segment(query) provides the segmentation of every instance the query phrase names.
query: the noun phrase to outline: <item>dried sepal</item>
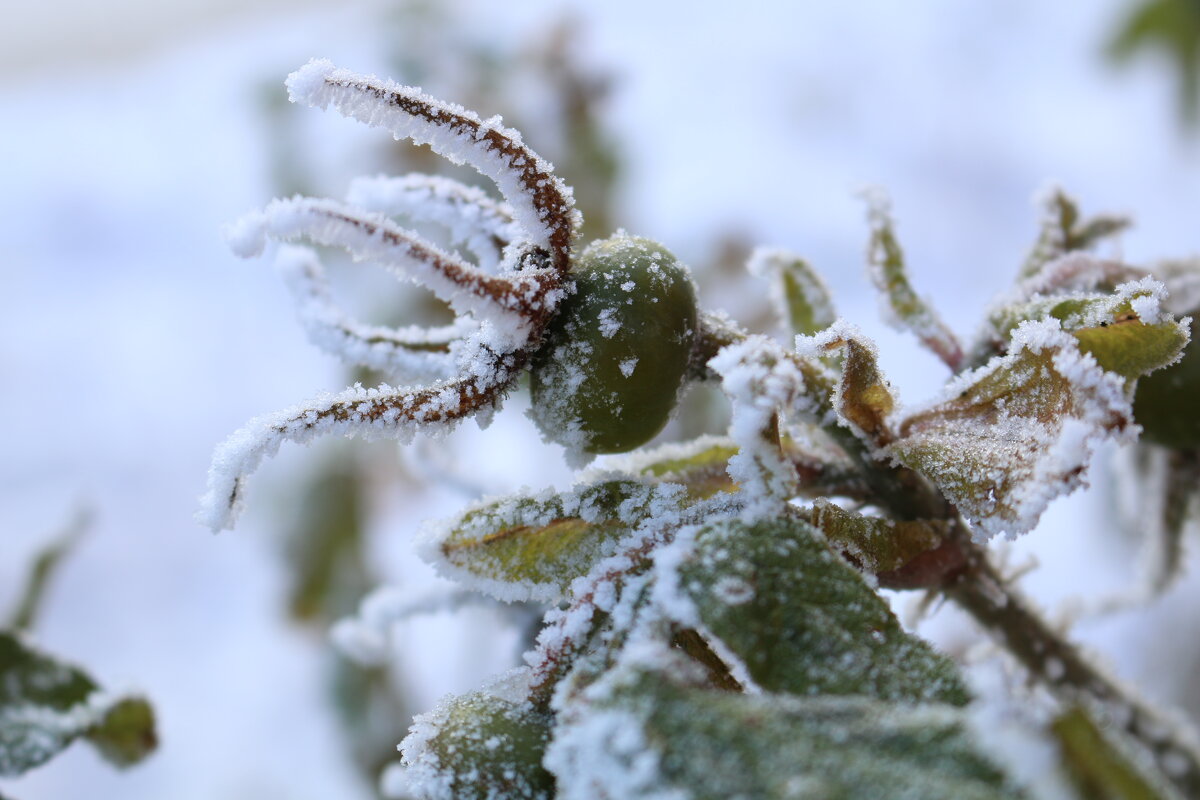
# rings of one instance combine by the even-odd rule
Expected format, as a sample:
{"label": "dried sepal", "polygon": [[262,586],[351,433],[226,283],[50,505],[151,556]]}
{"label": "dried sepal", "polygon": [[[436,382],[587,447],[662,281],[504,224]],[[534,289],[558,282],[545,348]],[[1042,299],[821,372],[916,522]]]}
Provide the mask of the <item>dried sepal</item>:
{"label": "dried sepal", "polygon": [[495,201],[482,190],[442,176],[414,174],[397,177],[382,175],[356,178],[351,182],[346,198],[348,203],[366,210],[406,218],[415,222],[430,222],[446,228],[452,242],[463,244],[475,256],[482,269],[494,268],[500,264],[505,247],[520,237],[520,229],[516,226],[509,204]]}
{"label": "dried sepal", "polygon": [[779,317],[781,325],[793,335],[812,335],[834,323],[836,315],[831,294],[823,279],[805,260],[785,250],[770,248],[759,248],[754,251],[747,262],[747,270],[769,281],[772,302]]}
{"label": "dried sepal", "polygon": [[261,211],[248,215],[226,232],[234,251],[245,257],[260,254],[268,237],[286,241],[306,239],[318,244],[345,248],[356,260],[379,262],[395,269],[404,276],[419,281],[460,312],[470,312],[494,322],[505,321],[511,330],[512,350],[524,344],[533,329],[550,316],[563,294],[556,276],[548,270],[529,270],[503,275],[490,275],[459,257],[441,249],[379,214],[373,214],[332,200],[298,197],[274,200]]}
{"label": "dried sepal", "polygon": [[385,126],[397,139],[409,139],[418,144],[428,144],[436,152],[454,163],[467,163],[495,182],[527,238],[547,253],[558,274],[566,273],[579,216],[574,207],[571,192],[553,173],[552,167],[524,144],[518,131],[503,127],[498,116],[485,120],[460,106],[440,101],[414,88],[341,69],[326,60],[313,60],[287,78],[290,99],[320,108],[332,106],[342,114],[371,126]]}
{"label": "dried sepal", "polygon": [[1099,215],[1086,219],[1080,217],[1077,202],[1060,187],[1052,186],[1040,201],[1043,211],[1039,235],[1021,270],[1020,277],[1027,278],[1038,273],[1051,261],[1070,252],[1090,249],[1104,239],[1120,233],[1132,224],[1129,218],[1117,215]]}
{"label": "dried sepal", "polygon": [[427,530],[420,548],[421,555],[445,576],[504,601],[555,601],[565,596],[572,581],[587,574],[598,562],[629,546],[642,523],[676,514],[685,504],[686,492],[677,484],[653,484],[613,477],[583,485],[565,493],[546,492],[487,500],[467,508],[464,512]]}
{"label": "dried sepal", "polygon": [[842,356],[839,375],[830,402],[837,412],[840,422],[847,427],[866,444],[873,447],[885,446],[893,437],[889,420],[897,406],[889,385],[878,366],[878,353],[874,344],[855,327],[840,320],[813,337],[797,337],[797,351],[802,357],[815,358],[840,352]]}
{"label": "dried sepal", "polygon": [[1023,323],[1014,333],[1009,354],[992,360],[987,366],[959,376],[945,388],[942,400],[907,415],[898,426],[898,439],[884,450],[887,455],[930,478],[985,539],[1002,532],[1012,537],[1032,529],[1049,501],[1080,486],[1095,445],[1102,439],[1128,440],[1133,436],[1132,414],[1122,378],[1101,368],[1094,359],[1081,353],[1075,338],[1061,329],[1057,320]]}
{"label": "dried sepal", "polygon": [[408,441],[420,430],[427,433],[446,432],[463,419],[498,405],[510,381],[523,364],[512,354],[497,354],[482,346],[463,358],[460,368],[463,377],[418,388],[396,388],[386,385],[368,389],[358,385],[340,393],[318,397],[307,404],[253,419],[218,447],[210,467],[207,490],[201,498],[201,508],[195,519],[215,531],[232,527],[243,503],[243,483],[266,457],[274,454],[284,442],[306,443],[321,435],[338,434],[369,439],[387,437]]}
{"label": "dried sepal", "polygon": [[375,326],[362,323],[350,317],[334,300],[322,265],[316,252],[307,247],[283,246],[277,252],[276,265],[296,305],[298,318],[312,343],[348,363],[368,367],[400,380],[447,379],[455,373],[455,346],[476,331],[479,325],[468,318],[460,317],[450,324],[436,328]]}
{"label": "dried sepal", "polygon": [[869,223],[871,232],[868,254],[869,273],[876,288],[881,294],[890,313],[886,315],[897,329],[910,331],[931,351],[954,371],[959,369],[964,353],[956,336],[943,322],[931,306],[914,291],[908,276],[903,253],[896,238],[888,198],[880,192],[867,193]]}

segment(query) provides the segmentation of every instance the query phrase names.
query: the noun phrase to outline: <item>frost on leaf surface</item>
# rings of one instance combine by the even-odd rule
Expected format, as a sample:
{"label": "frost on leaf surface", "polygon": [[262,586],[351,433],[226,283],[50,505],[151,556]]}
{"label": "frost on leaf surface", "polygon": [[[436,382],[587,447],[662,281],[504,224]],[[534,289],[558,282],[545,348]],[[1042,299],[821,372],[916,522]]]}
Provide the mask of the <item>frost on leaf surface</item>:
{"label": "frost on leaf surface", "polygon": [[651,485],[633,480],[611,479],[585,485],[561,494],[551,492],[486,501],[429,530],[421,547],[422,555],[448,577],[505,601],[526,600],[551,601],[561,598],[573,580],[586,574],[594,564],[615,553],[623,541],[638,534],[638,526],[675,513],[685,505],[686,491],[676,484]]}
{"label": "frost on leaf surface", "polygon": [[127,766],[140,760],[156,747],[154,720],[149,704],[141,698],[106,696],[89,676],[77,668],[31,648],[20,635],[0,631],[0,776],[16,776],[47,761],[78,738],[84,737],[109,761],[118,766]]}
{"label": "frost on leaf surface", "polygon": [[749,524],[734,519],[707,525],[688,536],[682,535],[659,556],[657,599],[683,625],[701,625],[741,661],[754,682],[764,690],[806,695],[861,695],[890,700],[966,703],[967,693],[952,662],[912,635],[904,632],[884,601],[864,581],[860,574],[832,552],[808,523],[783,517]]}
{"label": "frost on leaf surface", "polygon": [[714,691],[680,680],[660,667],[622,664],[564,706],[545,762],[558,779],[559,795],[567,800],[613,800],[628,798],[723,800],[730,798],[796,798],[800,800],[861,800],[868,797],[896,800],[1009,800],[1022,796],[1007,784],[1002,773],[972,744],[961,709],[939,704],[916,706],[858,697],[801,697],[772,693],[753,695]]}
{"label": "frost on leaf surface", "polygon": [[1074,336],[1061,330],[1058,320],[1025,323],[1014,332],[1010,354],[993,359],[987,366],[959,376],[944,390],[944,400],[907,416],[899,427],[899,439],[885,450],[892,458],[928,476],[986,539],[1000,532],[1013,537],[1031,530],[1050,501],[1082,485],[1084,472],[1096,443],[1104,438],[1127,439],[1132,435],[1132,413],[1121,376],[1103,370],[1092,357],[1082,353]]}
{"label": "frost on leaf surface", "polygon": [[540,800],[554,797],[554,778],[541,764],[550,733],[551,716],[525,703],[516,703],[482,691],[444,699],[433,711],[416,717],[408,735],[399,746],[402,754],[404,794],[422,800]]}

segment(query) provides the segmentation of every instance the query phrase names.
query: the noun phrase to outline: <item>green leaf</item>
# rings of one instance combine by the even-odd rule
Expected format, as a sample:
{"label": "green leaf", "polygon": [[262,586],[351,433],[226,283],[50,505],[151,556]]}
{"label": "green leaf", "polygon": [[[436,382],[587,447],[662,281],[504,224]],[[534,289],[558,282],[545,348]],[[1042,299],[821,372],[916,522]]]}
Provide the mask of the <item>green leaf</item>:
{"label": "green leaf", "polygon": [[[1187,343],[1189,336],[1186,327],[1160,311],[1159,303],[1163,296],[1163,286],[1151,279],[1123,283],[1114,292],[1102,293],[1076,292],[1035,299],[1010,305],[995,313],[990,320],[994,338],[1006,341],[1019,325],[1030,320],[1056,319],[1063,330],[1071,332],[1078,342],[1081,351],[1092,355],[1103,369],[1114,372],[1131,381],[1173,362]],[[1142,318],[1139,307],[1147,318]]]}
{"label": "green leaf", "polygon": [[1139,50],[1159,51],[1172,62],[1177,74],[1180,116],[1185,123],[1194,127],[1200,118],[1200,5],[1193,0],[1145,0],[1134,8],[1109,45],[1109,56],[1118,63],[1127,59]]}
{"label": "green leaf", "polygon": [[63,532],[59,534],[38,553],[31,567],[27,582],[7,627],[13,630],[27,630],[32,627],[48,587],[63,561],[75,548],[90,523],[90,517],[87,512],[79,510]]}
{"label": "green leaf", "polygon": [[731,439],[707,436],[686,445],[671,444],[641,455],[631,466],[631,471],[646,478],[680,484],[686,487],[691,500],[700,500],[721,492],[733,493],[738,488],[727,473],[727,465],[730,458],[738,453],[739,449]]}
{"label": "green leaf", "polygon": [[754,682],[766,690],[805,694],[863,695],[888,700],[966,702],[967,693],[952,662],[912,635],[904,632],[885,602],[864,582],[863,576],[832,552],[810,525],[787,517],[748,523],[731,519],[703,526],[689,543],[684,537],[674,546],[684,548],[674,583],[660,579],[660,591],[666,591],[666,608],[677,608],[672,590],[692,606],[699,623],[742,661]]}
{"label": "green leaf", "polygon": [[1164,800],[1171,796],[1164,788],[1157,786],[1136,767],[1125,752],[1111,741],[1086,710],[1077,705],[1067,709],[1052,722],[1050,729],[1060,745],[1063,759],[1082,796],[1096,800]]}
{"label": "green leaf", "polygon": [[147,701],[141,698],[125,698],[109,708],[99,723],[88,730],[85,735],[107,761],[121,767],[133,765],[144,758],[157,747],[157,741],[153,709]]}
{"label": "green leaf", "polygon": [[1020,273],[1021,278],[1027,278],[1036,274],[1051,261],[1070,252],[1090,249],[1104,239],[1113,236],[1129,227],[1131,222],[1128,218],[1116,215],[1099,215],[1085,220],[1081,218],[1076,200],[1058,187],[1053,187],[1042,200],[1043,216],[1038,237]]}
{"label": "green leaf", "polygon": [[144,758],[156,745],[153,714],[148,704],[139,698],[115,698],[104,695],[94,681],[81,670],[42,653],[29,646],[21,636],[0,631],[0,776],[15,776],[44,763],[82,735],[92,742],[104,757],[117,766],[126,766]]}
{"label": "green leaf", "polygon": [[747,695],[706,690],[663,675],[661,665],[619,669],[563,711],[546,762],[559,779],[559,793],[565,800],[687,797],[696,800],[739,798],[791,798],[795,800],[862,800],[866,798],[920,798],[924,800],[1012,800],[1022,795],[1007,784],[1003,774],[978,751],[966,730],[963,712],[951,706],[888,703],[861,697],[799,697],[782,694]]}
{"label": "green leaf", "polygon": [[831,325],[837,319],[830,291],[822,279],[805,260],[787,251],[763,248],[753,252],[748,263],[748,270],[769,280],[780,317],[789,331],[794,335],[812,335]]}
{"label": "green leaf", "polygon": [[536,800],[555,797],[555,779],[542,765],[542,758],[550,736],[551,716],[524,704],[518,704],[480,692],[476,692],[444,700],[433,712],[416,717],[410,734],[401,744],[402,761],[406,767],[405,779],[409,792],[426,800],[496,800],[500,798]]}
{"label": "green leaf", "polygon": [[349,612],[373,583],[365,565],[363,555],[363,490],[364,472],[350,456],[339,456],[308,480],[301,495],[303,499],[294,524],[289,527],[285,544],[290,580],[288,603],[291,616],[302,623],[327,621]]}
{"label": "green leaf", "polygon": [[1012,537],[1031,530],[1050,501],[1082,485],[1082,474],[1099,439],[1131,437],[1131,410],[1122,379],[1101,369],[1093,360],[1080,353],[1075,337],[1060,330],[1057,322],[1026,323],[1015,333],[1010,354],[992,359],[987,366],[960,376],[947,387],[942,401],[906,417],[900,425],[899,438],[884,452],[928,477],[984,537],[1005,533]]}
{"label": "green leaf", "polygon": [[896,521],[868,516],[845,510],[823,498],[817,498],[812,509],[812,523],[833,544],[860,564],[866,570],[874,574],[897,570],[942,544],[949,523],[943,520]]}
{"label": "green leaf", "polygon": [[505,601],[523,600],[552,601],[562,597],[573,580],[587,573],[595,563],[615,553],[619,542],[633,534],[638,524],[653,516],[676,511],[685,506],[686,493],[683,487],[673,484],[650,485],[639,481],[617,479],[600,481],[559,495],[548,491],[534,496],[514,496],[476,506],[444,525],[426,543],[422,554],[450,577]]}
{"label": "green leaf", "polygon": [[935,311],[915,292],[909,280],[903,253],[896,238],[888,199],[881,194],[873,193],[867,195],[871,233],[868,255],[871,278],[877,290],[883,294],[893,314],[896,327],[909,330],[929,349],[953,370],[957,370],[963,355],[961,346],[953,332],[943,323]]}

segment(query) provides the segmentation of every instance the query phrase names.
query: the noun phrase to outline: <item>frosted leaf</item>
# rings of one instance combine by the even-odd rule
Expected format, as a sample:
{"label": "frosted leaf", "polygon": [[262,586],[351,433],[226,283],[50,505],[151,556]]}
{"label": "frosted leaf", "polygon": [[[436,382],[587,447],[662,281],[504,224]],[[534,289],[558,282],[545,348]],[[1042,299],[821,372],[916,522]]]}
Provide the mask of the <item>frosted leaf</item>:
{"label": "frosted leaf", "polygon": [[350,204],[375,212],[404,217],[416,222],[430,222],[446,228],[453,242],[463,244],[476,258],[483,269],[493,269],[499,265],[504,248],[522,236],[512,217],[512,210],[507,204],[494,201],[482,190],[442,176],[411,174],[400,177],[382,175],[358,178],[351,182],[346,197]]}
{"label": "frosted leaf", "polygon": [[868,252],[869,273],[874,284],[886,303],[886,315],[897,329],[912,331],[921,342],[956,372],[962,360],[962,348],[956,336],[943,322],[927,301],[917,295],[910,283],[902,251],[895,237],[889,202],[886,196],[878,192],[871,192],[866,195],[871,236]]}
{"label": "frosted leaf", "polygon": [[455,255],[448,253],[425,241],[416,233],[403,229],[387,218],[330,200],[298,197],[273,200],[264,210],[237,224],[239,229],[258,225],[263,237],[287,241],[305,238],[318,244],[345,248],[355,259],[382,263],[423,284],[461,313],[472,312],[503,327],[509,334],[508,350],[524,345],[528,337],[531,312],[539,310],[549,316],[563,294],[556,286],[557,280],[546,270],[529,270],[502,276],[489,275]]}
{"label": "frosted leaf", "polygon": [[771,300],[783,325],[794,335],[812,335],[832,324],[837,319],[830,291],[822,279],[805,260],[785,250],[766,248],[758,248],[752,253],[747,263],[748,270],[753,274],[763,277],[770,282]]}
{"label": "frosted leaf", "polygon": [[604,461],[606,468],[656,480],[667,481],[685,486],[691,499],[702,499],[718,492],[734,492],[737,488],[727,473],[727,461],[738,452],[737,446],[729,438],[706,435],[685,443],[668,443],[652,449],[637,451],[626,456],[613,457]]}
{"label": "frosted leaf", "polygon": [[426,529],[418,551],[445,576],[504,601],[527,600],[550,602],[562,598],[572,581],[588,573],[597,563],[627,545],[641,524],[680,511],[687,497],[682,486],[667,484],[653,486],[637,481],[611,478],[575,488],[567,493],[544,493],[487,500],[470,507],[456,517]]}
{"label": "frosted leaf", "polygon": [[566,273],[572,241],[579,223],[579,213],[574,210],[571,192],[553,173],[553,167],[525,146],[518,131],[502,127],[498,116],[485,121],[464,108],[432,98],[417,89],[340,69],[326,60],[314,60],[290,75],[287,81],[290,99],[323,109],[331,105],[341,113],[368,125],[385,127],[398,139],[409,139],[418,144],[428,144],[436,152],[454,163],[466,163],[495,181],[526,237],[551,256],[556,271]]}
{"label": "frosted leaf", "polygon": [[803,357],[821,357],[838,351],[842,352],[840,372],[831,401],[838,414],[839,421],[869,446],[883,445],[892,438],[888,420],[897,406],[888,383],[878,367],[878,353],[875,345],[854,326],[839,320],[812,337],[796,337],[797,352]]}
{"label": "frosted leaf", "polygon": [[[993,354],[1004,352],[1012,332],[1024,321],[1057,319],[1062,329],[1073,333],[1083,350],[1094,355],[1102,367],[1133,379],[1174,360],[1188,339],[1183,324],[1172,319],[1165,309],[1166,293],[1162,283],[1148,277],[1126,281],[1105,292],[1085,291],[1062,291],[1045,295],[1039,293],[1021,294],[993,309],[971,359],[972,364],[984,361]],[[1088,260],[1086,256],[1071,256],[1072,261]]]}
{"label": "frosted leaf", "polygon": [[920,798],[924,800],[1014,800],[1022,796],[972,742],[963,711],[950,706],[893,704],[860,697],[800,697],[775,693],[748,695],[704,689],[687,680],[665,651],[660,665],[624,661],[562,709],[544,762],[557,779],[559,795],[566,800],[726,800],[730,798],[794,798],[798,800],[861,800],[865,798]]}
{"label": "frosted leaf", "polygon": [[84,737],[112,764],[124,767],[141,760],[157,745],[153,714],[148,703],[139,697],[117,697],[105,694],[90,677],[81,670],[34,649],[19,635],[0,631],[0,776],[14,777],[47,761],[78,738]]}
{"label": "frosted leaf", "polygon": [[[831,551],[810,525],[784,516],[751,524],[730,520],[706,525],[686,536],[681,534],[656,557],[655,602],[680,624],[708,632],[742,663],[755,684],[765,690],[805,695],[861,695],[888,700],[964,704],[968,696],[952,662],[902,629],[884,601],[866,584],[860,574]],[[734,592],[731,583],[745,588]]]}
{"label": "frosted leaf", "polygon": [[812,524],[824,535],[829,542],[871,574],[887,573],[898,570],[941,545],[947,532],[947,523],[943,520],[926,520],[898,521],[869,516],[846,510],[823,498],[814,501],[811,513]]}
{"label": "frosted leaf", "polygon": [[420,800],[528,800],[549,799],[555,796],[554,779],[541,765],[542,757],[550,736],[551,716],[528,705],[499,698],[484,692],[473,693],[443,699],[434,710],[415,717],[409,735],[398,745],[402,755],[403,773],[395,781],[407,796]]}
{"label": "frosted leaf", "polygon": [[1089,249],[1104,239],[1113,236],[1129,227],[1132,222],[1127,217],[1112,215],[1099,215],[1085,221],[1080,218],[1077,202],[1057,186],[1052,186],[1042,192],[1038,201],[1043,210],[1039,235],[1021,271],[1021,277],[1025,278],[1037,274],[1051,261],[1070,252]]}
{"label": "frosted leaf", "polygon": [[351,364],[369,367],[401,380],[450,378],[455,372],[455,345],[477,330],[478,325],[469,319],[460,317],[450,325],[429,329],[413,326],[402,328],[366,325],[351,318],[334,302],[319,256],[309,248],[284,245],[277,253],[276,264],[296,304],[299,319],[313,344]]}
{"label": "frosted leaf", "polygon": [[1081,353],[1075,337],[1061,329],[1057,319],[1023,323],[1014,333],[1009,354],[949,382],[939,402],[906,415],[898,430],[899,439],[884,451],[901,463],[928,476],[973,525],[981,539],[1004,533],[1012,537],[1031,530],[1050,501],[1079,487],[1095,446],[1103,439],[1130,440],[1135,431],[1123,379],[1102,369],[1091,356]]}
{"label": "frosted leaf", "polygon": [[368,389],[358,385],[337,394],[319,396],[308,403],[251,420],[217,448],[209,471],[207,491],[201,498],[197,521],[215,531],[231,528],[244,502],[243,483],[265,458],[275,454],[284,442],[306,443],[321,435],[338,434],[368,439],[391,438],[408,441],[419,431],[429,434],[444,433],[483,405],[498,404],[515,367],[510,360],[482,350],[472,359],[465,358],[459,369],[467,375],[454,381],[441,381],[422,388],[396,388],[386,385]]}

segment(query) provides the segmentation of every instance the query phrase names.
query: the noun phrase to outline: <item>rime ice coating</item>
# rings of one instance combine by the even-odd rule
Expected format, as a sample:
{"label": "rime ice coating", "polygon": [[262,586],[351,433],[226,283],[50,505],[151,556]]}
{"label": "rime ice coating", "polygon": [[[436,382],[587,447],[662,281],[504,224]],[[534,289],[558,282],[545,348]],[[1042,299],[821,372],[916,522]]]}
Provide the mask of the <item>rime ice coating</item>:
{"label": "rime ice coating", "polygon": [[488,271],[495,271],[501,263],[504,246],[521,238],[521,230],[513,220],[511,206],[493,200],[482,190],[441,176],[411,174],[397,177],[383,175],[356,178],[351,182],[346,198],[349,203],[369,211],[405,217],[416,222],[429,222],[445,227],[454,242],[463,244],[477,259],[480,267]]}
{"label": "rime ice coating", "polygon": [[283,246],[277,252],[276,265],[296,305],[298,318],[313,344],[351,364],[369,367],[400,381],[449,379],[454,373],[457,352],[463,341],[479,328],[470,318],[459,317],[450,325],[429,329],[413,326],[402,328],[366,325],[351,318],[335,303],[317,252],[305,247]]}

